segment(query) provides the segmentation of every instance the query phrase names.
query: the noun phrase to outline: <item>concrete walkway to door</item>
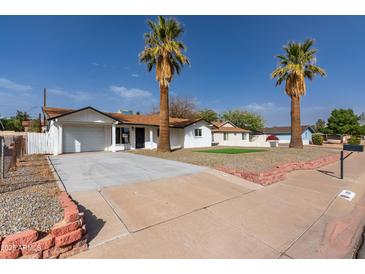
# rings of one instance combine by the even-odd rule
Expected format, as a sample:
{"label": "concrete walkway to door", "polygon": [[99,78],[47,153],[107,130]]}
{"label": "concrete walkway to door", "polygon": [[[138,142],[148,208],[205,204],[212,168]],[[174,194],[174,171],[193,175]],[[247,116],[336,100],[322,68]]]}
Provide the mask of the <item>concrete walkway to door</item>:
{"label": "concrete walkway to door", "polygon": [[68,192],[95,190],[99,190],[105,187],[140,181],[148,181],[168,177],[185,175],[203,171],[205,168],[197,166],[174,161],[166,160],[123,152],[86,152],[82,153],[66,154],[55,156],[50,156],[51,161],[65,187]]}
{"label": "concrete walkway to door", "polygon": [[[353,155],[345,161],[345,180],[338,180],[338,163],[324,167],[319,170],[292,172],[287,180],[267,187],[263,187],[217,171],[208,169],[197,173],[181,176],[170,177],[151,181],[107,187],[100,191],[75,192],[70,194],[86,212],[87,227],[90,238],[90,249],[74,258],[348,258],[352,257],[361,235],[365,219],[365,153]],[[356,192],[354,200],[348,201],[337,196],[344,188]]]}

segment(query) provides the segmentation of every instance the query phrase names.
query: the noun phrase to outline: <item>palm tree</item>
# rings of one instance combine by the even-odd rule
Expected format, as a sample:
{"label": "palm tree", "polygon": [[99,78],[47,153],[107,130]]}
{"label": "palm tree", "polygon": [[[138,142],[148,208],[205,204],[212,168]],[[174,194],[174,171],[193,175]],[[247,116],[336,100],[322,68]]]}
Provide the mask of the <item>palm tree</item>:
{"label": "palm tree", "polygon": [[156,79],[159,83],[160,91],[160,131],[158,147],[158,151],[165,152],[171,151],[170,144],[169,119],[169,98],[168,93],[170,83],[175,73],[179,74],[184,64],[189,64],[189,59],[181,52],[186,50],[185,46],[182,42],[177,40],[183,33],[183,28],[175,19],[166,19],[162,16],[158,16],[157,22],[155,22],[148,20],[148,25],[151,29],[149,33],[145,33],[145,47],[139,56],[141,62],[146,63],[148,71],[151,71],[155,66],[156,70]]}
{"label": "palm tree", "polygon": [[301,133],[300,110],[300,97],[305,95],[306,91],[305,77],[312,81],[317,73],[318,74],[323,77],[327,73],[321,68],[316,65],[316,59],[315,55],[318,50],[311,48],[314,43],[314,39],[308,39],[303,43],[290,42],[283,47],[285,54],[276,56],[279,60],[278,67],[272,72],[271,76],[272,80],[276,78],[276,86],[278,86],[285,80],[285,92],[291,99],[291,135],[290,148],[303,148]]}

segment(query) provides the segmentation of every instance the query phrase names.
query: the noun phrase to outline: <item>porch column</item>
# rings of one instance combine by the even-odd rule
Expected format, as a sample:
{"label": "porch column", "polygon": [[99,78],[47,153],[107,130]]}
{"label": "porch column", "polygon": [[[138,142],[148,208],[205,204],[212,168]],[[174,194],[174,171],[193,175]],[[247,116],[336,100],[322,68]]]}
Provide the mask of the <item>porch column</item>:
{"label": "porch column", "polygon": [[112,126],[112,152],[115,152],[116,150],[116,124],[113,123]]}
{"label": "porch column", "polygon": [[153,132],[152,127],[150,127],[149,132],[150,145],[150,149],[153,149]]}
{"label": "porch column", "polygon": [[58,131],[58,148],[57,152],[58,154],[62,154],[63,152],[63,135],[62,137],[63,133],[63,129],[61,124],[59,124]]}

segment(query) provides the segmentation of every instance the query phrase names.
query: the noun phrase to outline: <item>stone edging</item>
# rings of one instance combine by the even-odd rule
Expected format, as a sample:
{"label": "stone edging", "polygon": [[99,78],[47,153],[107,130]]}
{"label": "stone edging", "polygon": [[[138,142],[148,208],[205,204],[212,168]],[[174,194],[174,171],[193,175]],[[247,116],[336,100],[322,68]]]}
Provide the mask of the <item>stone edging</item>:
{"label": "stone edging", "polygon": [[58,197],[58,199],[64,211],[64,216],[63,220],[55,224],[48,233],[49,234],[44,235],[36,230],[30,229],[10,235],[2,239],[0,237],[0,244],[1,248],[0,253],[0,259],[30,258],[28,259],[64,258],[68,257],[88,249],[86,230],[84,222],[84,213],[79,211],[77,205],[74,203],[66,192],[61,192]]}
{"label": "stone edging", "polygon": [[240,177],[249,181],[263,185],[269,185],[273,183],[281,181],[286,179],[287,172],[288,173],[295,170],[309,170],[318,168],[328,164],[333,163],[339,160],[339,155],[331,155],[324,157],[304,162],[297,162],[287,163],[276,167],[270,170],[262,172],[255,172],[246,170],[242,170],[224,167],[215,168],[226,173],[234,175]]}

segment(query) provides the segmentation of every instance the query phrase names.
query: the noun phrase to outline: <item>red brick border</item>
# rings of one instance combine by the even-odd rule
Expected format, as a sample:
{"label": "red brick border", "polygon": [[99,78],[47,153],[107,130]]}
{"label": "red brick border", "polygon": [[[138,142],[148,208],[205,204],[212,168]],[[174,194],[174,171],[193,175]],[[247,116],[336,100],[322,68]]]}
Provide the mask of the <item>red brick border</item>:
{"label": "red brick border", "polygon": [[325,157],[304,162],[294,162],[281,165],[269,170],[262,172],[256,172],[245,170],[236,169],[225,167],[217,167],[216,169],[242,178],[262,185],[269,185],[273,183],[281,181],[286,179],[286,174],[294,170],[309,170],[318,168],[328,164],[333,163],[339,160],[339,155],[331,155]]}
{"label": "red brick border", "polygon": [[78,210],[78,206],[74,203],[66,192],[61,192],[58,199],[64,211],[64,216],[63,220],[53,226],[47,235],[40,237],[40,233],[36,230],[30,229],[10,235],[2,239],[0,237],[0,259],[31,258],[29,259],[54,258],[65,258],[83,251],[88,248],[86,231],[84,223],[84,214]]}

